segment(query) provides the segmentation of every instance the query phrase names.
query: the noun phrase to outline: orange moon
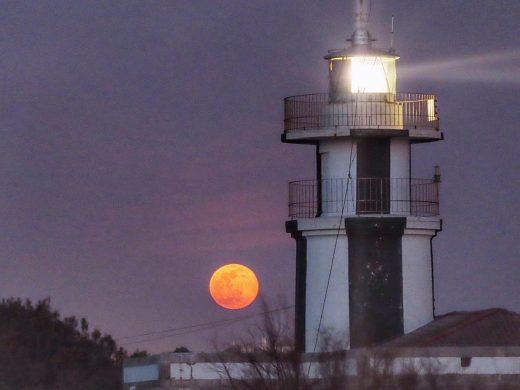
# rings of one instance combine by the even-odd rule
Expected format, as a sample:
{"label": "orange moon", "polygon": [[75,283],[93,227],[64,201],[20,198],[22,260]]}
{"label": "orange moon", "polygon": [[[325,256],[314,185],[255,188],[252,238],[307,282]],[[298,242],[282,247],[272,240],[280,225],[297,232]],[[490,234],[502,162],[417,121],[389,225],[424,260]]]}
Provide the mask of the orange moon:
{"label": "orange moon", "polygon": [[252,303],[258,295],[259,285],[257,278],[254,272],[246,266],[239,264],[228,264],[221,267],[214,272],[210,280],[209,287],[210,293],[215,302],[219,305],[227,309],[241,309],[246,307]]}

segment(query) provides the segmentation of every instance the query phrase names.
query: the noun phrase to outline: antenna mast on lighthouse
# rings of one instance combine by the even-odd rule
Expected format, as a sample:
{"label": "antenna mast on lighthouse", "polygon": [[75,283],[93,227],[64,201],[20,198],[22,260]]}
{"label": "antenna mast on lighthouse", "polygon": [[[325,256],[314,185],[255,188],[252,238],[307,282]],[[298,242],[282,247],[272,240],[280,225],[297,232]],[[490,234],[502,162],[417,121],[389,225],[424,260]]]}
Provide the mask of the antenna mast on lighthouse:
{"label": "antenna mast on lighthouse", "polygon": [[353,45],[368,45],[374,39],[372,39],[368,30],[368,22],[370,15],[370,0],[357,0],[355,3],[355,8],[354,15],[355,13],[354,31],[349,41],[351,40]]}

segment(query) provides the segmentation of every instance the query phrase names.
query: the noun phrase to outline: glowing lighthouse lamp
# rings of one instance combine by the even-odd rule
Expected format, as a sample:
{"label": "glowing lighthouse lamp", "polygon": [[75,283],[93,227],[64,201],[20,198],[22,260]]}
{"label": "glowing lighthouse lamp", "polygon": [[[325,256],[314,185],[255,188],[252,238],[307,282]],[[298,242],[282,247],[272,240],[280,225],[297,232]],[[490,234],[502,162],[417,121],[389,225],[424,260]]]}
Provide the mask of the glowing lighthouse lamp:
{"label": "glowing lighthouse lamp", "polygon": [[329,51],[329,55],[325,57],[329,62],[330,98],[331,102],[344,102],[354,97],[350,94],[373,94],[372,99],[376,98],[378,94],[382,99],[393,100],[392,95],[396,94],[396,61],[399,57],[390,52],[377,49],[371,46],[372,39],[367,29],[368,15],[365,4],[361,1],[356,12],[355,30],[351,38],[352,46],[347,49]]}
{"label": "glowing lighthouse lamp", "polygon": [[331,101],[346,101],[351,94],[365,93],[374,94],[396,94],[396,61],[399,57],[390,54],[368,46],[360,47],[354,46],[346,50],[331,52],[326,58],[329,62]]}
{"label": "glowing lighthouse lamp", "polygon": [[[357,2],[355,28],[350,40],[351,46],[345,49],[331,50],[325,58],[328,62],[329,74],[329,104],[326,115],[337,113],[345,120],[344,124],[356,128],[379,127],[402,129],[403,123],[402,119],[403,105],[396,102],[396,62],[399,57],[391,50],[381,50],[372,46],[373,40],[368,31],[368,8],[367,0]],[[362,107],[358,104],[362,102]]]}

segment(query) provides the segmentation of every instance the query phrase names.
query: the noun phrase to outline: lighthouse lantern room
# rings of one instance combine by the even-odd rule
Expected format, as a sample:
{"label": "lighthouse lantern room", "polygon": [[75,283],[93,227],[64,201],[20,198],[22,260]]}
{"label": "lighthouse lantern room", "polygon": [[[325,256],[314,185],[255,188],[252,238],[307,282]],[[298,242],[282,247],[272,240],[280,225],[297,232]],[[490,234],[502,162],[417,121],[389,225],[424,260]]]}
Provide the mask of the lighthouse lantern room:
{"label": "lighthouse lantern room", "polygon": [[434,313],[432,240],[441,228],[438,192],[440,178],[438,170],[432,179],[411,178],[411,148],[414,143],[434,142],[443,138],[439,125],[436,97],[429,94],[397,92],[396,62],[399,58],[392,49],[386,50],[375,48],[367,27],[370,7],[367,0],[357,0],[354,30],[348,48],[330,51],[326,56],[329,74],[329,92],[294,96],[284,99],[284,129],[282,141],[287,143],[316,145],[316,175],[314,179],[289,182],[289,219],[286,223],[286,229],[296,241],[296,341],[301,351],[314,352],[327,348],[323,340],[336,340],[335,348],[344,349],[374,345],[409,332],[433,320]]}

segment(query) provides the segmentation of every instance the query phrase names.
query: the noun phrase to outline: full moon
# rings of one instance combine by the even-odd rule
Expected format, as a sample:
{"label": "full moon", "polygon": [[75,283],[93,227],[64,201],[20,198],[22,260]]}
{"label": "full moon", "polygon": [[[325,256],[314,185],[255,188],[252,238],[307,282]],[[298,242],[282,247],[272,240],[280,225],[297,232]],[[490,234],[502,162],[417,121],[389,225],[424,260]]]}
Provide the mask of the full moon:
{"label": "full moon", "polygon": [[241,309],[246,307],[254,301],[258,293],[259,285],[257,278],[254,272],[246,266],[239,264],[228,264],[221,267],[214,272],[210,280],[209,287],[210,293],[215,302],[219,305],[227,309]]}

